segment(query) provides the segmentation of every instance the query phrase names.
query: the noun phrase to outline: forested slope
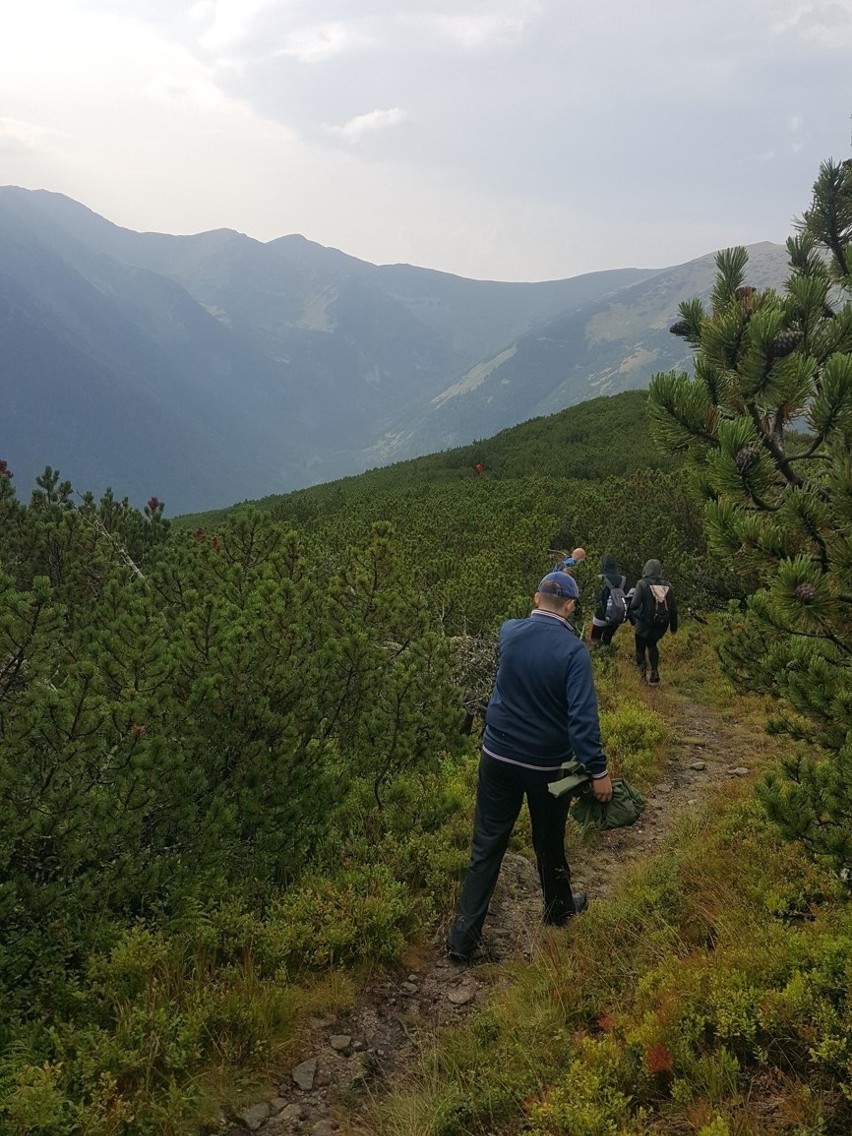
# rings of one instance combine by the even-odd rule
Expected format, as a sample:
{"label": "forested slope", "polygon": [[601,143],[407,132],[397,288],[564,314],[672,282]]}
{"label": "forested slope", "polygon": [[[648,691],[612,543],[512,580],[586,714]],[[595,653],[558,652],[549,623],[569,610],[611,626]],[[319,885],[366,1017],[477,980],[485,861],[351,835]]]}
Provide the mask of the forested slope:
{"label": "forested slope", "polygon": [[[425,492],[442,483],[460,483],[475,480],[517,480],[529,477],[602,481],[609,477],[623,477],[641,471],[674,471],[684,459],[667,453],[651,440],[646,391],[629,391],[618,395],[593,399],[552,415],[531,420],[474,443],[369,470],[362,474],[233,507],[237,510],[251,504],[278,517],[302,522],[321,513],[327,517],[339,510],[346,512],[351,501],[373,501],[377,515],[384,509],[392,512],[396,496],[412,490]],[[233,514],[231,509],[177,517],[178,526],[215,523]]]}
{"label": "forested slope", "polygon": [[[628,561],[661,554],[691,596],[705,587],[703,542],[693,509],[670,475],[648,468],[607,480],[524,474],[542,461],[524,440],[516,476],[443,476],[390,478],[387,490],[358,479],[326,490],[236,511],[220,521],[172,527],[156,498],[140,513],[121,500],[80,498],[50,470],[27,498],[4,465],[0,474],[0,794],[2,1031],[8,1048],[0,1066],[0,1114],[16,1132],[184,1132],[216,1099],[206,1086],[215,1067],[226,1080],[270,1058],[296,1008],[304,968],[397,957],[406,940],[438,916],[464,855],[470,756],[476,746],[463,729],[470,683],[490,678],[471,674],[465,644],[490,639],[501,618],[522,613],[556,546],[583,535],[593,555],[611,547]],[[597,412],[573,437],[586,439],[586,458],[603,445],[606,429]],[[541,442],[542,422],[528,436]]]}
{"label": "forested slope", "polygon": [[[651,704],[623,659],[595,656],[604,743],[615,765],[650,791],[664,769],[679,693],[743,723],[739,737],[755,739],[741,785],[689,817],[660,855],[648,856],[572,937],[504,976],[511,994],[484,1007],[466,1035],[441,1038],[424,1075],[431,1094],[414,1130],[400,1104],[375,1120],[383,1136],[534,1133],[538,1136],[845,1136],[852,1123],[852,931],[848,887],[852,824],[849,709],[852,396],[852,166],[826,164],[798,239],[790,243],[791,277],[783,295],[751,288],[744,252],[722,255],[711,307],[685,302],[679,331],[696,349],[695,375],[660,375],[652,391],[656,435],[686,466],[649,458],[641,400],[603,400],[574,418],[557,416],[456,454],[173,525],[154,497],[142,513],[111,497],[78,496],[49,469],[30,496],[0,461],[0,1132],[24,1136],[164,1136],[209,1131],[299,1058],[302,1021],[349,1004],[362,967],[395,967],[424,950],[447,915],[467,851],[477,740],[466,706],[475,656],[488,661],[497,623],[525,611],[555,549],[582,542],[591,553],[583,593],[588,598],[596,557],[609,550],[633,579],[648,556],[661,558],[683,602],[707,613],[664,644],[672,693]],[[760,743],[769,713],[773,748]],[[741,698],[750,683],[766,701]]]}

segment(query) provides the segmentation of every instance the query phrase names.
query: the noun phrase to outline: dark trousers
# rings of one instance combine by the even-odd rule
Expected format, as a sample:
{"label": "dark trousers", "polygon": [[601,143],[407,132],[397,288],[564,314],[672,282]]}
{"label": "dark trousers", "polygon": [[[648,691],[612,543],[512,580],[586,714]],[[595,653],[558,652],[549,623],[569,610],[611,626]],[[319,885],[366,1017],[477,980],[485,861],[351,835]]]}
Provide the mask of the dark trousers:
{"label": "dark trousers", "polygon": [[635,638],[635,656],[637,665],[642,666],[645,662],[646,650],[647,652],[648,661],[652,670],[658,670],[659,664],[659,654],[658,643],[661,636],[645,637],[636,633]]}
{"label": "dark trousers", "polygon": [[511,833],[526,795],[531,818],[532,838],[544,900],[544,921],[558,924],[574,913],[570,874],[564,844],[570,794],[557,798],[548,792],[548,783],[560,778],[562,770],[532,771],[497,761],[483,754],[480,760],[471,854],[454,924],[448,938],[448,950],[467,958],[477,947]]}
{"label": "dark trousers", "polygon": [[608,645],[612,640],[620,625],[616,623],[600,626],[592,624],[591,637],[592,642],[602,645]]}

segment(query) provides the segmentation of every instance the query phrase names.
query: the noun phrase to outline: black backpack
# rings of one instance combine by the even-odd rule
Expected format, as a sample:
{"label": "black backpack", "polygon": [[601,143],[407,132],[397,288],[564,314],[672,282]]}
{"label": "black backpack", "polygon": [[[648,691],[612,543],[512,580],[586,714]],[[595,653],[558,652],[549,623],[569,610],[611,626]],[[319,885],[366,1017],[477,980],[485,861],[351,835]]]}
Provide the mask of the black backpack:
{"label": "black backpack", "polygon": [[669,604],[670,590],[670,585],[661,583],[648,584],[650,600],[650,617],[649,621],[652,627],[659,630],[664,630],[669,627],[671,616]]}
{"label": "black backpack", "polygon": [[628,606],[625,592],[626,578],[622,576],[618,586],[609,585],[609,594],[605,607],[605,618],[608,624],[618,626],[625,622],[627,618]]}

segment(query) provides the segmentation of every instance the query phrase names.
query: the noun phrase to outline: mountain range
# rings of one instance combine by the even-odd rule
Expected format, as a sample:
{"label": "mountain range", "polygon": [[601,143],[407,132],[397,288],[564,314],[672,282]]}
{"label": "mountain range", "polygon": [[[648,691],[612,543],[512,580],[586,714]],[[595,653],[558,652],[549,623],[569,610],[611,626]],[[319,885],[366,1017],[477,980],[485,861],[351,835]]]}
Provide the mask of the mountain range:
{"label": "mountain range", "polygon": [[[714,274],[713,254],[672,268],[613,270],[542,283],[481,282],[409,265],[374,265],[294,235],[263,243],[230,229],[180,236],[124,230],[63,195],[0,186],[0,450],[24,495],[47,463],[82,490],[111,488],[138,504],[153,494],[166,501],[170,513],[202,510],[300,487],[465,443],[598,395],[645,387],[653,372],[691,365],[684,342],[668,333],[681,299],[709,293]],[[787,272],[784,247],[765,243],[751,247],[750,284],[779,287]]]}

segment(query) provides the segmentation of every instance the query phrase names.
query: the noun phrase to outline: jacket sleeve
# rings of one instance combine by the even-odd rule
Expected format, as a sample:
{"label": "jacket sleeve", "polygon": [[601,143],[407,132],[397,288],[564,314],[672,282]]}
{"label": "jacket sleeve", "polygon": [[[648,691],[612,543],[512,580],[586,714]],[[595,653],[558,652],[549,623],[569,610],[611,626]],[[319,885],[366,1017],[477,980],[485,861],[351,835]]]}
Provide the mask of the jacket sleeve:
{"label": "jacket sleeve", "polygon": [[573,653],[569,661],[566,680],[568,727],[569,740],[575,758],[584,765],[595,779],[607,775],[607,760],[602,748],[597,700],[594,686],[591,656],[584,645]]}
{"label": "jacket sleeve", "polygon": [[635,589],[628,611],[628,617],[630,622],[635,625],[637,621],[641,619],[643,615],[644,599],[647,589],[641,580],[636,585]]}

